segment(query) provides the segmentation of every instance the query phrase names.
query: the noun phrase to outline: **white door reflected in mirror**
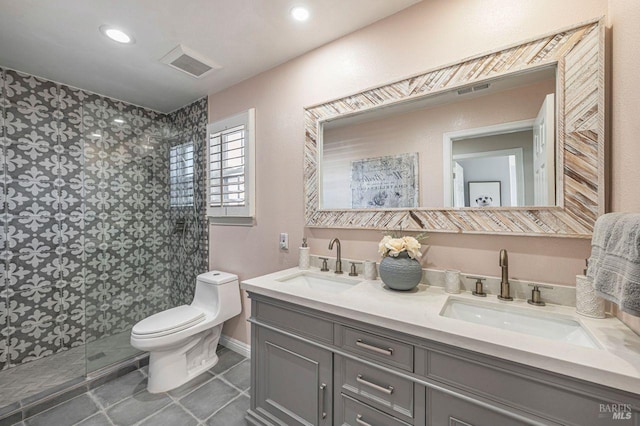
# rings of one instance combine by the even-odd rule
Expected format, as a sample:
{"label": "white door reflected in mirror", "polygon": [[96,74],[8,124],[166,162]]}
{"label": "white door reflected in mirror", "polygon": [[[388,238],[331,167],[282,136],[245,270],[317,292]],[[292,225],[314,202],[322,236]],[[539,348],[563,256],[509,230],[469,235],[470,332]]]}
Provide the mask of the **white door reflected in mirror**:
{"label": "white door reflected in mirror", "polygon": [[556,205],[555,189],[555,97],[553,93],[545,96],[536,118],[447,133],[443,136],[443,157],[444,207],[465,207],[485,208],[492,207],[551,206]]}
{"label": "white door reflected in mirror", "polygon": [[542,106],[534,123],[533,131],[534,169],[534,204],[537,206],[546,206],[555,205],[555,151],[553,142],[555,138],[554,112],[555,98],[553,93],[546,96]]}
{"label": "white door reflected in mirror", "polygon": [[465,205],[464,175],[464,169],[458,161],[453,161],[453,195],[454,207],[464,207]]}
{"label": "white door reflected in mirror", "polygon": [[[493,150],[460,154],[453,154],[454,169],[456,164],[463,170],[462,182],[457,182],[457,176],[453,177],[454,181],[453,186],[457,187],[455,191],[459,193],[461,188],[463,192],[462,197],[454,192],[454,207],[499,207],[525,205],[525,192],[524,151],[522,147],[499,150]],[[470,146],[480,146],[476,138],[463,140]],[[531,132],[522,132],[521,140],[528,141]],[[454,152],[461,151],[465,147],[459,147],[454,143]],[[518,139],[511,134],[507,141]],[[501,138],[495,138],[499,143]],[[462,198],[461,202],[456,200]]]}

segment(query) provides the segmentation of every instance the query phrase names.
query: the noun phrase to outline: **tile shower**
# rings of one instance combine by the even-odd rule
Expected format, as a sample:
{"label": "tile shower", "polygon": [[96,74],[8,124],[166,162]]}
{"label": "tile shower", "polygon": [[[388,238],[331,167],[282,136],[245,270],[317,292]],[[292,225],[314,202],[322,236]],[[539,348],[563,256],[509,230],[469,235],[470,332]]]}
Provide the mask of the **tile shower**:
{"label": "tile shower", "polygon": [[[0,69],[0,177],[2,208],[0,215],[0,378],[9,390],[12,382],[27,394],[6,391],[0,394],[0,408],[45,386],[80,376],[136,354],[127,342],[131,326],[146,316],[175,305],[190,302],[197,274],[207,270],[207,230],[203,196],[203,151],[207,120],[207,102],[204,98],[170,114],[163,114],[11,70]],[[188,167],[178,180],[169,172],[171,146],[192,144],[190,157],[178,158]],[[192,191],[190,202],[173,203],[169,195],[177,189],[181,193]]]}

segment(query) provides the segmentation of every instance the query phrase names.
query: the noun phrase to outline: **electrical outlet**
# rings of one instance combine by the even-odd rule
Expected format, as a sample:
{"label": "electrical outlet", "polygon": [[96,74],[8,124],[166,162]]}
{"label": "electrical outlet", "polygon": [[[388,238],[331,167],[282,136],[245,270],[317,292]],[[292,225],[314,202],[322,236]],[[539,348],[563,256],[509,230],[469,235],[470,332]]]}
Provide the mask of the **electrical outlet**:
{"label": "electrical outlet", "polygon": [[279,244],[280,249],[284,250],[288,250],[288,234],[286,233],[280,233]]}

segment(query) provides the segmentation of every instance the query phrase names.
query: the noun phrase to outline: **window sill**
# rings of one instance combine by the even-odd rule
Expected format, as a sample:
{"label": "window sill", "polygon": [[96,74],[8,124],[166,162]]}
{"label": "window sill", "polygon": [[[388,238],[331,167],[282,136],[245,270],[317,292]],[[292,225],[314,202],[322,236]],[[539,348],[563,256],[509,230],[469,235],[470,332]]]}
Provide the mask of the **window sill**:
{"label": "window sill", "polygon": [[232,217],[228,216],[224,217],[214,216],[208,216],[209,221],[210,225],[229,226],[255,226],[256,222],[254,217]]}

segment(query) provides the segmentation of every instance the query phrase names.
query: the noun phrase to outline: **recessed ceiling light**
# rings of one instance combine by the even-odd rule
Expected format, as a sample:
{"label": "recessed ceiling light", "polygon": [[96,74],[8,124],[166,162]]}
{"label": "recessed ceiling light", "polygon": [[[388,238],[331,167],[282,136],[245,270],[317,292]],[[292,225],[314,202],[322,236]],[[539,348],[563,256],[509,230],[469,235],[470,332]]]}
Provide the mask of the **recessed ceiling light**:
{"label": "recessed ceiling light", "polygon": [[125,122],[125,120],[121,118],[117,118],[112,121],[115,123],[120,124],[124,124]]}
{"label": "recessed ceiling light", "polygon": [[299,6],[295,6],[297,7],[292,8],[290,12],[292,17],[296,20],[299,21],[306,21],[309,17],[309,11],[305,7]]}
{"label": "recessed ceiling light", "polygon": [[124,44],[132,44],[135,42],[133,38],[121,30],[107,25],[100,26],[100,31],[106,36],[112,40]]}

